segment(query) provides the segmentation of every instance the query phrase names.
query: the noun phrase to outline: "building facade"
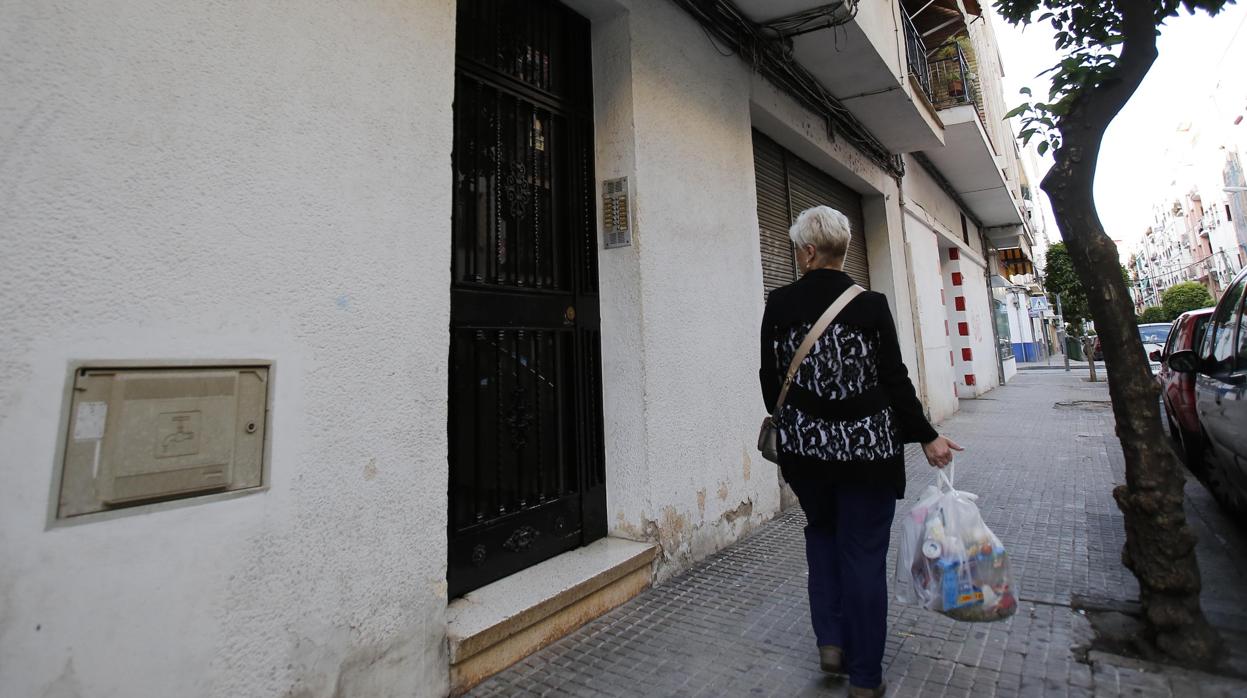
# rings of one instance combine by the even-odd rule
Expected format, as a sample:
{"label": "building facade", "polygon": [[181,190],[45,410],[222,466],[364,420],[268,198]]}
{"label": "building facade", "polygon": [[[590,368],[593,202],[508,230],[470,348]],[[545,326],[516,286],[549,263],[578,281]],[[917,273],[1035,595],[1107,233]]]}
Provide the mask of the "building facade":
{"label": "building facade", "polygon": [[1132,293],[1137,310],[1160,305],[1163,291],[1178,283],[1192,281],[1204,284],[1217,299],[1233,277],[1247,262],[1247,221],[1242,220],[1247,216],[1247,182],[1243,178],[1237,143],[1244,141],[1238,125],[1242,122],[1241,114],[1225,113],[1215,91],[1206,108],[1215,118],[1201,125],[1182,123],[1171,135],[1164,159],[1172,166],[1173,178],[1162,196],[1152,205],[1153,223],[1135,245],[1127,265],[1133,281]]}
{"label": "building facade", "polygon": [[243,696],[444,695],[467,687],[569,629],[731,543],[782,508],[778,470],[758,456],[757,332],[766,290],[796,278],[784,228],[807,205],[830,204],[846,212],[854,229],[848,272],[889,299],[906,363],[934,422],[1006,379],[1015,360],[992,283],[1004,260],[1022,270],[1032,256],[1021,168],[1003,112],[995,38],[977,2],[851,3],[831,12],[818,3],[716,2],[593,0],[510,2],[422,0],[258,6],[179,2],[154,7],[0,4],[0,38],[20,64],[0,82],[16,107],[0,113],[3,236],[0,353],[0,540],[6,613],[0,615],[0,694],[12,695]]}
{"label": "building facade", "polygon": [[1213,298],[1219,298],[1229,283],[1243,266],[1243,259],[1238,250],[1232,205],[1225,196],[1212,198],[1207,206],[1199,189],[1191,189],[1184,194],[1153,207],[1154,224],[1147,229],[1129,256],[1127,267],[1132,279],[1132,294],[1138,313],[1150,306],[1160,306],[1165,290],[1179,283],[1196,282],[1206,286]]}

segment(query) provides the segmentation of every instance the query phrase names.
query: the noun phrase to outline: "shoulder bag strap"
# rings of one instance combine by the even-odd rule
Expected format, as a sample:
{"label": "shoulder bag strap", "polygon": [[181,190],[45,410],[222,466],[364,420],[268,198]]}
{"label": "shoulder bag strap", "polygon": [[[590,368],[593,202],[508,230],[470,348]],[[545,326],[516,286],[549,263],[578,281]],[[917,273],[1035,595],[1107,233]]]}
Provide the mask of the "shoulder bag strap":
{"label": "shoulder bag strap", "polygon": [[795,353],[787,371],[773,414],[778,414],[785,401],[790,387],[794,379],[800,364],[807,356],[816,342],[840,313],[850,302],[865,290],[855,283],[842,293],[825,311],[809,331]]}

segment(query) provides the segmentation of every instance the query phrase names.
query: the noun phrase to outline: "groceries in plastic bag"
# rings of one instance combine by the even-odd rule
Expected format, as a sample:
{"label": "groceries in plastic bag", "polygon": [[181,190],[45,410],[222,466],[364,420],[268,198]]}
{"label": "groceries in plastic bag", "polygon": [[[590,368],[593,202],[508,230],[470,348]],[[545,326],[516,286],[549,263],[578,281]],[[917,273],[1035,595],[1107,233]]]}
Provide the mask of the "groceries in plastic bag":
{"label": "groceries in plastic bag", "polygon": [[978,496],[953,488],[952,465],[937,473],[937,484],[928,487],[919,501],[907,514],[903,521],[897,571],[897,598],[962,621],[983,622],[1007,618],[1016,612],[1018,592],[1010,571],[1005,547],[985,524],[975,503]]}

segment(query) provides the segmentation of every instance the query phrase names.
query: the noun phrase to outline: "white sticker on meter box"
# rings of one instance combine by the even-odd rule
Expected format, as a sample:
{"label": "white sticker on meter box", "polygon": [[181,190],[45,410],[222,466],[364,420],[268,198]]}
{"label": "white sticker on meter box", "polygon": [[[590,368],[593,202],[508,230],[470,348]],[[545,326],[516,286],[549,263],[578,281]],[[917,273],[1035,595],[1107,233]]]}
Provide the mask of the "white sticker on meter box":
{"label": "white sticker on meter box", "polygon": [[75,441],[100,440],[104,436],[107,411],[107,402],[83,402],[78,405],[73,433],[73,437]]}

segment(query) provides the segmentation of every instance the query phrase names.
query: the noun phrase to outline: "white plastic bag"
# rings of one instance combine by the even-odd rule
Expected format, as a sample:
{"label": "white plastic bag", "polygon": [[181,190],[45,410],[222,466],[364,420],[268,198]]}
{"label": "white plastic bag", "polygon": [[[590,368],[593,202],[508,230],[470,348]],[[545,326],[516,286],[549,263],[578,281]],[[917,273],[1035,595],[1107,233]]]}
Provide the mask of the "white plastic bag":
{"label": "white plastic bag", "polygon": [[977,622],[1000,620],[1013,615],[1017,608],[1017,590],[1009,568],[1006,550],[1000,541],[985,524],[975,503],[977,495],[954,489],[952,476],[954,466],[950,464],[945,470],[937,470],[937,483],[927,487],[919,501],[906,515],[903,521],[897,568],[897,600],[918,605],[958,620]]}

